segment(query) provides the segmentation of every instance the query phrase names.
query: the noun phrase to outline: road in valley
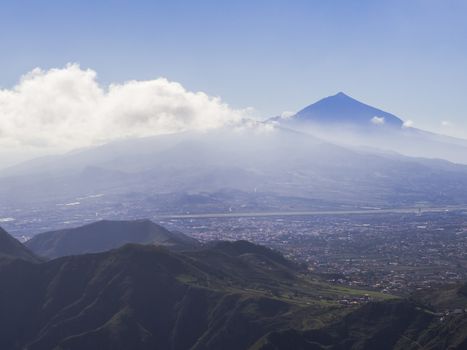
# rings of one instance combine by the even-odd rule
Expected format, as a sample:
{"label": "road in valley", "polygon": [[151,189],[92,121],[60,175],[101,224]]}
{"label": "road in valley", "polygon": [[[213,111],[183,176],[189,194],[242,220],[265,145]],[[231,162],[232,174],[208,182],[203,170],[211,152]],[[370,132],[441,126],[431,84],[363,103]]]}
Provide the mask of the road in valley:
{"label": "road in valley", "polygon": [[431,213],[437,213],[451,211],[467,210],[467,207],[448,206],[446,207],[419,207],[401,208],[367,209],[345,210],[333,210],[311,211],[292,211],[256,212],[239,212],[217,213],[194,213],[167,215],[158,215],[154,218],[163,219],[179,219],[202,218],[221,218],[244,217],[252,217],[297,216],[309,216],[332,215],[356,215],[379,214],[384,214],[397,213],[401,214],[408,213],[416,214]]}

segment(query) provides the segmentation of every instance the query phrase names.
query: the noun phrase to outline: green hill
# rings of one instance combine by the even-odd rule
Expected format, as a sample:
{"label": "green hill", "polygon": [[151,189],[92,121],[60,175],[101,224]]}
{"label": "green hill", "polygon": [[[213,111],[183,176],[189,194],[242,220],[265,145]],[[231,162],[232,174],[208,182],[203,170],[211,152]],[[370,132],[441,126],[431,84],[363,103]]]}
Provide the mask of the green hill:
{"label": "green hill", "polygon": [[[356,350],[415,350],[419,349],[432,350],[442,350],[446,349],[455,350],[467,349],[467,313],[463,310],[467,305],[466,298],[460,294],[465,286],[457,286],[422,292],[408,300],[390,300],[382,302],[370,303],[347,315],[337,322],[318,329],[303,331],[292,329],[271,332],[260,340],[253,346],[252,350],[283,350],[292,348],[298,350],[339,350],[343,349]],[[421,301],[428,303],[424,306]]]}
{"label": "green hill", "polygon": [[[286,259],[276,251],[244,241],[211,243],[206,245],[179,245],[190,249],[172,250],[173,246],[127,244],[117,249],[99,253],[67,256],[41,263],[20,243],[1,230],[3,254],[9,257],[0,263],[0,349],[55,350],[107,349],[234,350],[342,350],[465,349],[467,345],[467,285],[451,286],[417,293],[408,299],[399,299],[377,293],[352,289],[329,284]],[[109,222],[96,224],[109,228]],[[149,222],[136,222],[145,226]]]}
{"label": "green hill", "polygon": [[343,290],[304,276],[297,269],[268,249],[245,242],[220,244],[190,252],[177,253],[162,247],[152,246],[128,245],[110,252],[65,257],[39,264],[16,260],[0,266],[0,278],[2,285],[0,296],[0,349],[52,350],[96,349],[247,349],[267,333],[278,329],[320,327],[340,318],[352,309],[339,304],[338,300],[350,292],[361,296],[364,292]]}

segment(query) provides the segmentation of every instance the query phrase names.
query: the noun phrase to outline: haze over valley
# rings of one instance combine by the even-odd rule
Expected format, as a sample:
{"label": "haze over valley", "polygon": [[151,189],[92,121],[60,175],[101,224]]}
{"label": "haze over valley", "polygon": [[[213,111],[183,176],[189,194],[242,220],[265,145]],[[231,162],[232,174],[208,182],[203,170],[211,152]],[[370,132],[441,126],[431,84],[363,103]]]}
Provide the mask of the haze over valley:
{"label": "haze over valley", "polygon": [[[93,221],[100,218],[139,218],[186,214],[218,214],[377,209],[431,208],[462,208],[467,206],[467,166],[462,162],[466,141],[429,133],[410,127],[405,127],[403,121],[395,116],[363,104],[340,92],[311,105],[295,116],[258,122],[245,120],[232,126],[225,126],[207,131],[192,131],[140,138],[132,138],[63,154],[38,158],[3,170],[0,174],[0,195],[6,227],[14,233],[21,230],[21,234],[32,235],[41,230],[62,228],[74,223]],[[40,213],[41,221],[28,217]],[[454,156],[441,158],[443,151]],[[375,124],[374,117],[381,118],[382,122]],[[439,153],[431,154],[431,149],[438,149]],[[404,154],[402,148],[410,150]]]}

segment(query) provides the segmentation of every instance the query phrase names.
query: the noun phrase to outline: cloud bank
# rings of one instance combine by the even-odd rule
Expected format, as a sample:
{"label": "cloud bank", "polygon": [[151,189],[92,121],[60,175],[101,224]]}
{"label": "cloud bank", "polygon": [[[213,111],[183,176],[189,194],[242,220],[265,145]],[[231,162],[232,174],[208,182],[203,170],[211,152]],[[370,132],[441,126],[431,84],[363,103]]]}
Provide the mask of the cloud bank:
{"label": "cloud bank", "polygon": [[130,81],[103,87],[97,80],[96,71],[81,68],[76,64],[68,64],[65,68],[45,70],[37,68],[23,76],[14,88],[0,90],[0,146],[1,150],[30,150],[61,151],[98,144],[121,138],[146,136],[190,130],[206,130],[236,123],[242,120],[247,111],[233,109],[216,97],[212,97],[202,92],[190,92],[178,83],[162,78],[145,81]]}

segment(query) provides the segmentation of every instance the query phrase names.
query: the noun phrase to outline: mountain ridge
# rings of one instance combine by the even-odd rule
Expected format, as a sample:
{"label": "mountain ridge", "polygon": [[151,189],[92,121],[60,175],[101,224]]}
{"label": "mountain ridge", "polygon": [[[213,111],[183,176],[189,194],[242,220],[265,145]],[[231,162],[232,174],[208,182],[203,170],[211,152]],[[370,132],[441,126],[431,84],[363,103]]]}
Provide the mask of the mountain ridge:
{"label": "mountain ridge", "polygon": [[338,144],[344,147],[367,147],[394,152],[411,157],[421,157],[435,159],[442,159],[457,163],[467,164],[467,140],[456,138],[419,129],[404,122],[402,118],[359,101],[341,92],[322,99],[304,108],[290,117],[284,118],[278,117],[269,119],[272,123],[298,130],[320,138],[328,142]]}
{"label": "mountain ridge", "polygon": [[[370,350],[374,349],[395,350],[419,349],[436,350],[447,347],[460,350],[467,344],[467,316],[455,313],[440,322],[439,314],[424,303],[433,299],[440,308],[449,307],[446,298],[440,295],[419,302],[415,299],[397,299],[366,291],[353,290],[331,285],[304,272],[269,249],[244,241],[231,242],[217,242],[193,251],[173,252],[162,246],[130,244],[106,252],[62,257],[38,264],[15,258],[0,266],[0,278],[2,285],[0,296],[0,347],[13,350],[73,350],[128,349],[213,350],[222,348],[228,350],[286,350],[292,348],[306,350]],[[339,304],[341,298],[355,297],[367,300],[370,295],[377,300],[351,307]],[[465,304],[466,286],[458,286],[455,290]],[[456,296],[453,306],[458,308]]]}
{"label": "mountain ridge", "polygon": [[22,259],[27,261],[36,262],[40,261],[38,257],[24,245],[6,232],[1,226],[0,229],[0,258],[15,259]]}
{"label": "mountain ridge", "polygon": [[[316,322],[308,313],[328,319],[349,311],[336,302],[342,290],[320,282],[303,279],[290,267],[282,265],[261,255],[262,250],[249,243],[243,243],[235,247],[238,254],[228,255],[214,247],[203,248],[196,251],[174,252],[160,246],[129,244],[107,252],[63,257],[39,264],[14,261],[0,267],[0,278],[3,282],[0,297],[0,345],[1,349],[58,350],[98,349],[109,348],[116,350],[159,348],[177,350],[246,349],[267,332],[299,321]],[[330,306],[320,304],[319,295],[328,295]],[[256,259],[249,259],[252,252]],[[289,293],[296,296],[291,300]]]}
{"label": "mountain ridge", "polygon": [[355,125],[360,127],[383,126],[388,126],[397,128],[401,128],[404,122],[401,119],[394,115],[359,101],[349,96],[342,92],[336,94],[322,99],[304,108],[286,120],[293,122],[301,122],[323,124],[338,124]]}
{"label": "mountain ridge", "polygon": [[102,252],[120,247],[128,243],[150,244],[163,245],[175,250],[192,249],[199,247],[200,243],[195,239],[178,232],[171,232],[159,225],[147,219],[139,220],[102,220],[82,226],[41,233],[34,236],[33,238],[26,242],[26,246],[40,256],[48,258],[55,258],[63,256]]}

